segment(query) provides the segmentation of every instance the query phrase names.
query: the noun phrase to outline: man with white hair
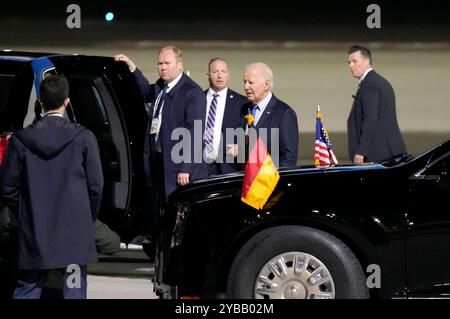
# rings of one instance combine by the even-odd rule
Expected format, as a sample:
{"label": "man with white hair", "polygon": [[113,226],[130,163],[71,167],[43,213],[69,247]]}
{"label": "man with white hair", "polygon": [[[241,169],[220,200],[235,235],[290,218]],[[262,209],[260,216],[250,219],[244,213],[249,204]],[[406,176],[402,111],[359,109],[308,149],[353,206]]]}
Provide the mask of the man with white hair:
{"label": "man with white hair", "polygon": [[[280,100],[272,93],[273,83],[273,73],[269,66],[263,63],[253,63],[246,67],[244,73],[244,89],[249,102],[243,108],[241,113],[244,128],[251,126],[255,128],[259,136],[265,140],[267,149],[271,154],[276,165],[280,167],[288,167],[295,166],[297,162],[298,146],[298,125],[295,111],[288,105]],[[263,130],[260,129],[267,129],[267,135],[262,134]],[[279,148],[277,149],[276,143],[278,143]],[[253,120],[248,121],[249,117]],[[279,156],[277,157],[277,151]]]}

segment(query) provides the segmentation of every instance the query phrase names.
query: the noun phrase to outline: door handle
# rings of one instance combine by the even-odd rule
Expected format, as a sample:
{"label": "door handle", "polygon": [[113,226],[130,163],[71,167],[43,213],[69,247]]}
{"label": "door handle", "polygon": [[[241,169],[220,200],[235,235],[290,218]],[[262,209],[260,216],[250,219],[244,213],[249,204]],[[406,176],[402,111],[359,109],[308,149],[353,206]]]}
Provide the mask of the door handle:
{"label": "door handle", "polygon": [[409,178],[411,180],[421,180],[434,181],[438,183],[440,181],[441,177],[440,175],[414,175]]}

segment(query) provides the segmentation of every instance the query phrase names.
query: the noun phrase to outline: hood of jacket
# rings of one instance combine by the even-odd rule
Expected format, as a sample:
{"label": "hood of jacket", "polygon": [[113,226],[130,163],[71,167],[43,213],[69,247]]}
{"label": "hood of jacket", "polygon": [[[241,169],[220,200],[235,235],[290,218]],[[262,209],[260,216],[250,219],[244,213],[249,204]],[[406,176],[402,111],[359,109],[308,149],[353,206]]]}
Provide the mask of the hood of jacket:
{"label": "hood of jacket", "polygon": [[58,116],[46,116],[37,122],[16,133],[16,138],[20,140],[31,152],[44,159],[50,159],[57,156],[59,154],[71,144],[76,136],[82,132],[81,126],[74,124],[63,118]]}

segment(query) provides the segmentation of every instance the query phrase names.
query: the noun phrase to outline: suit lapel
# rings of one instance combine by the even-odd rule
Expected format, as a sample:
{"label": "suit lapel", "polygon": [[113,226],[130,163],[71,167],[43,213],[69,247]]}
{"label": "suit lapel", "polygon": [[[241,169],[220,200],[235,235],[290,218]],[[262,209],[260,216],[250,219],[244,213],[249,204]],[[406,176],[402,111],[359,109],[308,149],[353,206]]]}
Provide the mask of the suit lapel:
{"label": "suit lapel", "polygon": [[156,82],[154,86],[154,98],[153,96],[154,102],[155,104],[157,97],[162,89],[163,89],[164,85],[164,82],[160,77]]}
{"label": "suit lapel", "polygon": [[360,90],[359,88],[356,94],[357,95],[352,95],[353,99],[352,107],[351,110],[350,114],[354,113],[356,109],[358,103],[358,99],[360,94]]}
{"label": "suit lapel", "polygon": [[264,123],[267,121],[271,114],[274,110],[274,108],[277,102],[277,99],[274,94],[272,97],[269,102],[263,113],[259,119],[258,122],[255,127],[257,128],[262,127],[264,127]]}
{"label": "suit lapel", "polygon": [[168,97],[169,95],[172,99],[172,97],[183,85],[186,81],[187,76],[183,73],[180,79],[175,86],[170,89],[170,90],[167,94]]}
{"label": "suit lapel", "polygon": [[242,106],[241,111],[241,127],[245,130],[247,126],[247,120],[245,117],[246,115],[251,114],[251,111],[250,111],[252,104],[249,102]]}
{"label": "suit lapel", "polygon": [[152,87],[153,87],[152,91],[154,95],[151,98],[151,102],[147,112],[148,112],[148,118],[150,122],[153,118],[153,115],[156,102],[158,96],[161,90],[163,89],[164,85],[164,81],[160,78],[159,78]]}
{"label": "suit lapel", "polygon": [[229,119],[230,118],[226,116],[227,112],[228,111],[233,107],[234,99],[234,94],[228,87],[227,92],[225,104],[224,114],[222,122],[222,130],[224,133],[225,128],[228,127],[227,119]]}
{"label": "suit lapel", "polygon": [[376,71],[372,70],[370,71],[369,71],[364,79],[359,85],[359,87],[355,95],[352,95],[353,99],[352,109],[351,110],[350,115],[354,113],[357,107],[360,98],[361,92],[364,88],[364,84],[366,80],[372,76],[375,72]]}

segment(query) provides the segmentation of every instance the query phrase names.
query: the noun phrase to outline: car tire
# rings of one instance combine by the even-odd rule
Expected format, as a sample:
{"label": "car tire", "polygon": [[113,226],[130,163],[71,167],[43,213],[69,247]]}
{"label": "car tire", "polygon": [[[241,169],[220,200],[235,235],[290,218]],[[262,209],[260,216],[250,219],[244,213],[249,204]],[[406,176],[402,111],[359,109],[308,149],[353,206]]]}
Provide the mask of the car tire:
{"label": "car tire", "polygon": [[273,298],[286,299],[323,298],[354,299],[364,299],[369,298],[369,292],[366,283],[366,279],[359,261],[349,248],[340,240],[330,234],[314,228],[299,226],[278,226],[263,231],[253,236],[239,251],[232,264],[227,283],[227,297],[235,299]]}

